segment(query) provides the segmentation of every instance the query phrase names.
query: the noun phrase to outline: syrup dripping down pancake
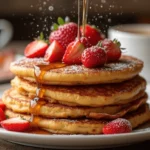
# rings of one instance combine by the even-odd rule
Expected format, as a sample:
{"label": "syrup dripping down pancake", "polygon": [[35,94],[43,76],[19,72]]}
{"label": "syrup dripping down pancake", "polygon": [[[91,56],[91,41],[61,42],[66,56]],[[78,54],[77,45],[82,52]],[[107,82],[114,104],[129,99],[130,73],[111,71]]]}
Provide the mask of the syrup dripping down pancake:
{"label": "syrup dripping down pancake", "polygon": [[[41,87],[45,90],[44,94],[44,98],[48,100],[62,102],[62,103],[67,105],[67,103],[78,106],[85,106],[96,107],[108,105],[122,104],[126,104],[139,98],[144,95],[144,93],[146,86],[146,80],[139,76],[136,76],[136,77],[127,81],[121,82],[123,83],[107,84],[92,85],[76,86],[68,87],[68,86],[48,85],[44,85]],[[11,81],[11,85],[16,89],[17,89],[19,93],[24,94],[30,97],[34,97],[36,92],[37,87],[36,83],[20,78],[17,77]]]}
{"label": "syrup dripping down pancake", "polygon": [[[127,113],[131,111],[133,111],[137,109],[147,101],[147,95],[145,94],[144,96],[138,99],[137,100],[125,105],[101,106],[103,107],[76,107],[78,106],[73,107],[59,104],[52,104],[42,99],[42,104],[41,102],[37,103],[39,104],[32,113],[38,114],[40,116],[51,118],[84,118],[82,117],[88,118],[101,119],[99,118],[112,119],[118,118],[123,116]],[[31,114],[30,105],[31,99],[26,96],[20,95],[17,91],[13,89],[6,90],[2,97],[3,101],[7,107],[15,112],[26,114]]]}
{"label": "syrup dripping down pancake", "polygon": [[[142,70],[143,66],[143,62],[140,60],[136,58],[129,56],[122,56],[120,60],[116,62],[106,64],[102,67],[96,68],[86,68],[82,65],[74,65],[66,66],[62,68],[52,69],[48,71],[45,72],[40,82],[43,84],[47,84],[66,85],[80,85],[85,84],[83,85],[91,84],[112,83],[121,82],[132,78],[138,74]],[[34,66],[37,65],[48,65],[48,63],[44,62],[43,58],[35,58],[31,59],[25,58],[18,61],[12,63],[10,67],[11,72],[18,76],[25,78],[29,80],[35,81],[34,70]]]}
{"label": "syrup dripping down pancake", "polygon": [[[39,117],[39,116],[35,118],[31,125],[34,126],[41,128],[53,133],[60,134],[102,134],[102,129],[105,124],[109,122],[108,120],[102,119],[96,120],[90,119],[78,119],[74,120],[70,119],[48,119],[43,117]],[[146,122],[150,120],[150,110],[148,104],[145,104],[142,106],[137,110],[131,113],[129,113],[122,118],[124,118],[128,119],[131,122],[132,126],[133,129]],[[21,116],[26,119],[29,119],[30,117],[29,115],[19,114],[21,113],[16,113],[8,109],[5,112],[6,115],[10,118],[14,117]]]}

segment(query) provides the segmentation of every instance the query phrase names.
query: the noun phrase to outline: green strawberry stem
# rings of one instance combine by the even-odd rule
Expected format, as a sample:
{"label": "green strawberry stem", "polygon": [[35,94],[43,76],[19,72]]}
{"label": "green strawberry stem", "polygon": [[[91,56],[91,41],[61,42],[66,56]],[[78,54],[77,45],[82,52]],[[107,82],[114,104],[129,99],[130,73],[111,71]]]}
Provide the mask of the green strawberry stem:
{"label": "green strawberry stem", "polygon": [[64,25],[65,23],[66,22],[62,19],[64,18],[58,17],[58,20],[57,21],[59,25]]}
{"label": "green strawberry stem", "polygon": [[53,31],[58,30],[58,29],[60,25],[64,25],[66,23],[63,18],[59,17],[58,16],[57,23],[55,23],[52,25],[52,29],[51,30]]}
{"label": "green strawberry stem", "polygon": [[102,47],[102,41],[99,41],[96,46],[101,47]]}
{"label": "green strawberry stem", "polygon": [[113,42],[114,43],[120,48],[121,47],[121,43],[116,39],[114,39]]}
{"label": "green strawberry stem", "polygon": [[49,41],[44,38],[44,34],[45,33],[41,32],[39,37],[36,39],[34,40],[41,40],[48,44],[49,44]]}

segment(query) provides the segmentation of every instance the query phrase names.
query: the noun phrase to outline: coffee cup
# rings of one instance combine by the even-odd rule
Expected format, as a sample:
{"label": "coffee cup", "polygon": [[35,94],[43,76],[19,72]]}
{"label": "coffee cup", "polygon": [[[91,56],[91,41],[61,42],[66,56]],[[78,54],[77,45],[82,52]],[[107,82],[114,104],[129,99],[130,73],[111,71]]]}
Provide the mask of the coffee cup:
{"label": "coffee cup", "polygon": [[7,43],[8,45],[8,43],[11,39],[13,35],[13,29],[12,24],[8,21],[4,19],[0,19],[0,49],[2,49]]}
{"label": "coffee cup", "polygon": [[120,25],[112,27],[111,26],[108,30],[108,38],[112,39],[116,38],[117,39],[121,42],[121,46],[122,48],[126,48],[125,52],[122,53],[129,55],[134,56],[140,59],[144,62],[144,66],[142,71],[141,74],[149,83],[150,81],[150,24],[126,24],[124,25]]}

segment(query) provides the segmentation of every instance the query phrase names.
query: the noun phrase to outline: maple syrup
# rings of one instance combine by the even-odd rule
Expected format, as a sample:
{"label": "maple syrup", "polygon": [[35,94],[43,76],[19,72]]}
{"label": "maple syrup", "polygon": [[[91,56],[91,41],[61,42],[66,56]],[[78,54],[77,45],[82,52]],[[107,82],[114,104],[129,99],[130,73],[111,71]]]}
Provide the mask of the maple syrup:
{"label": "maple syrup", "polygon": [[[82,26],[83,28],[82,37],[86,36],[85,35],[85,26],[87,23],[88,12],[88,8],[89,0],[83,0],[83,4],[82,17]],[[81,19],[80,11],[81,7],[80,9],[81,5],[81,0],[78,0],[78,33],[77,38],[80,39],[80,17]]]}
{"label": "maple syrup", "polygon": [[43,95],[44,97],[45,90],[42,86],[42,81],[44,76],[46,72],[46,71],[50,71],[52,69],[62,68],[66,66],[66,64],[62,63],[51,63],[48,65],[38,65],[34,66],[34,73],[36,81],[37,87],[36,91],[36,95],[30,103],[30,110],[31,116],[30,121],[33,126],[36,126],[34,125],[38,124],[39,120],[37,116],[39,115],[39,112],[42,105],[46,104],[46,101],[43,100]]}
{"label": "maple syrup", "polygon": [[84,38],[85,34],[85,25],[87,24],[88,10],[88,6],[89,0],[83,0],[83,8],[82,21],[83,31],[82,35]]}

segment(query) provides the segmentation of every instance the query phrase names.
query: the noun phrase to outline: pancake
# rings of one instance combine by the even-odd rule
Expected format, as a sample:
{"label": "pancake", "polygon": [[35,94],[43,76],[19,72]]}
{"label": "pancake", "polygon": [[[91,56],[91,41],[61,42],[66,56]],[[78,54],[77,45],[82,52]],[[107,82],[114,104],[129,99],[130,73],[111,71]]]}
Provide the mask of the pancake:
{"label": "pancake", "polygon": [[[38,114],[40,116],[51,118],[84,118],[82,117],[89,118],[99,119],[102,118],[109,119],[113,119],[124,116],[127,112],[133,111],[137,109],[147,101],[147,94],[145,94],[145,96],[129,104],[125,105],[115,105],[111,106],[95,107],[96,108],[88,107],[74,107],[57,104],[53,104],[49,103],[46,101],[42,100],[42,104],[40,101],[40,105],[36,105],[38,106],[34,108],[34,113],[32,110],[32,114]],[[27,114],[29,114],[31,113],[30,106],[31,99],[26,96],[20,95],[17,91],[13,89],[8,89],[10,90],[5,91],[2,98],[3,101],[7,107],[15,112]]]}
{"label": "pancake", "polygon": [[[78,86],[74,86],[70,87],[66,86],[51,85],[44,85],[43,84],[42,89],[44,89],[44,98],[46,99],[50,99],[55,102],[55,101],[71,103],[75,104],[78,106],[85,106],[96,107],[108,105],[122,104],[126,104],[139,98],[144,95],[146,86],[146,80],[139,76],[136,76],[136,77],[127,81],[121,82],[123,83],[109,84],[90,85]],[[18,90],[21,94],[25,94],[29,96],[34,97],[36,92],[37,87],[36,83],[28,81],[27,80],[16,77],[11,81],[11,85]]]}
{"label": "pancake", "polygon": [[[10,69],[12,73],[13,73],[18,76],[25,78],[32,81],[35,81],[35,77],[34,66],[36,66],[36,72],[44,74],[42,76],[42,80],[39,80],[40,83],[47,84],[68,85],[95,84],[108,83],[112,83],[121,82],[132,78],[138,74],[142,70],[143,66],[143,62],[140,60],[136,58],[129,56],[125,56],[125,55],[121,57],[119,61],[111,63],[106,64],[102,67],[96,68],[86,68],[82,65],[75,65],[65,66],[61,68],[53,69],[49,70],[48,63],[44,62],[43,58],[24,58],[18,61],[11,63]],[[40,69],[42,68],[46,68],[46,70],[44,69]],[[52,63],[51,66],[53,65]]]}
{"label": "pancake", "polygon": [[[30,124],[33,126],[41,128],[53,133],[60,134],[102,134],[102,129],[105,124],[109,122],[110,121],[102,119],[100,120],[95,120],[89,119],[91,120],[85,119],[79,119],[75,120],[67,119],[48,119],[41,117],[35,117],[33,122]],[[127,119],[131,122],[132,125],[132,128],[135,128],[144,123],[150,120],[150,112],[148,104],[146,104],[142,106],[137,111],[127,114],[127,115],[123,117]],[[5,112],[6,115],[10,118],[20,116],[26,119],[30,119],[30,117],[31,116],[27,115],[16,113],[8,109]]]}

